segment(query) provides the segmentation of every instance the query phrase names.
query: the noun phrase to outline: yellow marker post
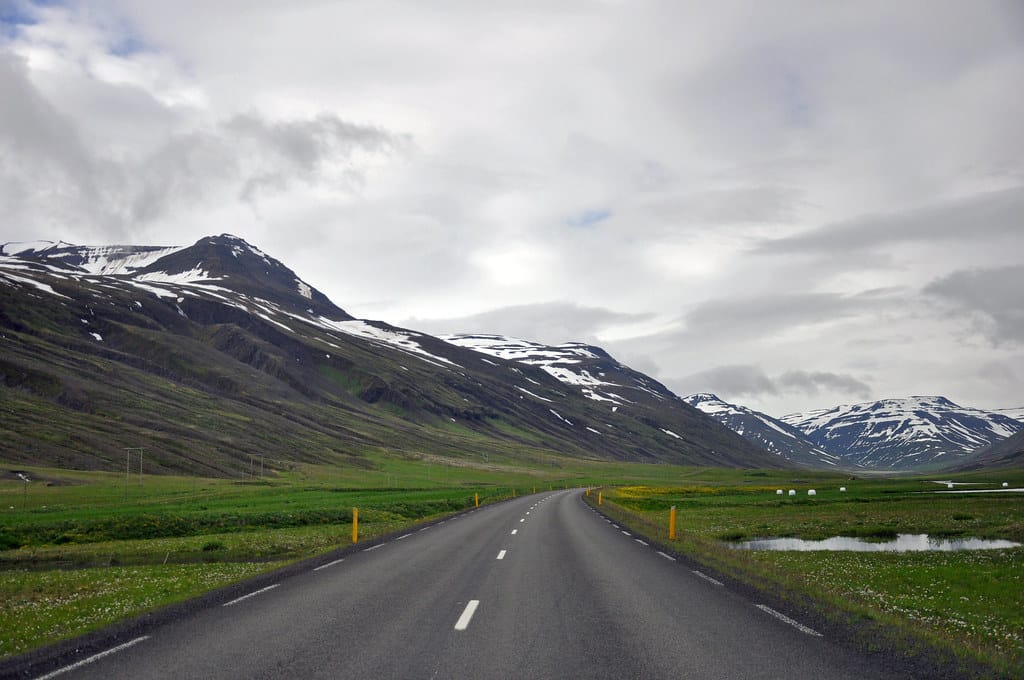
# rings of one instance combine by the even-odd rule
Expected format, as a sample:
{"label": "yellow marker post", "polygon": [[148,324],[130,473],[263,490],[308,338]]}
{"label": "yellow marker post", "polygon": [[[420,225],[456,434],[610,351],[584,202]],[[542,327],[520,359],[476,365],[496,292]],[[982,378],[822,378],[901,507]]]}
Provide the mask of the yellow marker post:
{"label": "yellow marker post", "polygon": [[536,491],[536,486],[533,486],[533,489],[532,491],[535,495]]}
{"label": "yellow marker post", "polygon": [[358,538],[358,508],[353,508],[352,514],[353,518],[352,523],[352,542],[357,544]]}
{"label": "yellow marker post", "polygon": [[474,495],[475,507],[479,507],[479,500],[478,493],[474,493]]}
{"label": "yellow marker post", "polygon": [[590,490],[588,487],[586,490],[586,496],[590,497]]}
{"label": "yellow marker post", "polygon": [[512,495],[514,499],[516,496],[516,490],[514,487],[512,490]]}
{"label": "yellow marker post", "polygon": [[669,523],[669,539],[671,540],[676,538],[676,506],[671,506],[670,512]]}
{"label": "yellow marker post", "polygon": [[602,492],[599,492],[598,497],[598,505],[602,505]]}

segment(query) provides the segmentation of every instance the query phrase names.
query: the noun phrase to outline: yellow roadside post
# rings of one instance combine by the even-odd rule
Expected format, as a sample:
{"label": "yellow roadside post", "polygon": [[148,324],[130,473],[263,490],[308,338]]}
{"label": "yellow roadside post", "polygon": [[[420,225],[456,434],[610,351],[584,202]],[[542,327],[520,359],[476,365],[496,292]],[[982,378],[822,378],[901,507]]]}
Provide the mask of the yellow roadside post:
{"label": "yellow roadside post", "polygon": [[352,542],[357,544],[358,538],[358,509],[353,507],[352,514]]}
{"label": "yellow roadside post", "polygon": [[602,505],[602,492],[599,492],[598,497],[598,505]]}
{"label": "yellow roadside post", "polygon": [[536,491],[536,486],[533,486],[533,491],[532,491],[535,495]]}
{"label": "yellow roadside post", "polygon": [[586,496],[589,497],[590,495],[590,488],[587,488],[586,491]]}
{"label": "yellow roadside post", "polygon": [[474,493],[474,495],[475,507],[479,507],[479,500],[478,493]]}
{"label": "yellow roadside post", "polygon": [[676,537],[676,506],[671,506],[669,520],[669,539],[673,541]]}

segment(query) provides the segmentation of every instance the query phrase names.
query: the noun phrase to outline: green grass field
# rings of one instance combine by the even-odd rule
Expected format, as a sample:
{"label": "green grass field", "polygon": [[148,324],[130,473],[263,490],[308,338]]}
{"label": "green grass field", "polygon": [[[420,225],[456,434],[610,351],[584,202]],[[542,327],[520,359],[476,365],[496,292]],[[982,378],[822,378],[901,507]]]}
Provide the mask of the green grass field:
{"label": "green grass field", "polygon": [[[825,616],[845,624],[853,624],[865,641],[882,638],[898,641],[910,651],[936,645],[956,662],[988,664],[994,672],[1018,677],[1024,665],[1024,549],[916,553],[784,552],[735,550],[729,543],[756,538],[783,537],[818,539],[842,535],[882,541],[904,533],[951,537],[999,538],[1024,543],[1024,498],[1019,494],[944,495],[932,492],[946,489],[932,478],[847,480],[842,478],[793,481],[773,472],[754,485],[750,474],[732,473],[732,480],[695,478],[692,484],[655,486],[633,485],[603,490],[603,509],[637,531],[730,577],[773,592],[802,605],[812,600]],[[1012,486],[1024,486],[1024,471],[958,476],[957,481],[984,483],[989,489],[1007,481]],[[668,540],[670,507],[677,507],[677,539]],[[777,488],[798,490],[797,497],[776,496]],[[813,498],[805,493],[810,487],[818,492]]]}
{"label": "green grass field", "polygon": [[[567,487],[604,487],[604,509],[656,540],[666,543],[669,507],[678,507],[679,536],[672,547],[727,575],[798,598],[809,598],[870,633],[903,636],[907,645],[937,644],[965,658],[980,659],[1004,670],[1024,664],[1024,582],[1024,549],[971,553],[894,554],[741,552],[727,547],[730,540],[775,536],[814,538],[843,535],[883,538],[904,532],[1024,540],[1024,500],[1012,495],[940,496],[928,492],[944,488],[925,479],[852,479],[828,472],[750,471],[585,461],[554,457],[532,460],[527,468],[495,455],[468,458],[413,457],[382,449],[368,454],[362,466],[334,467],[297,464],[263,478],[223,479],[108,473],[5,466],[26,473],[33,481],[27,484],[9,473],[0,480],[0,655],[9,655],[89,631],[286,564],[351,544],[351,508],[360,509],[360,537],[364,540],[471,507],[477,493],[482,504],[532,492]],[[1024,484],[1024,472],[994,476],[964,475],[957,480]],[[776,488],[799,490],[796,498],[775,496]],[[808,499],[805,489],[815,488],[819,495]]]}
{"label": "green grass field", "polygon": [[[357,465],[345,467],[291,463],[260,478],[256,462],[253,477],[234,479],[148,475],[39,468],[15,464],[0,466],[0,656],[12,655],[121,620],[287,564],[351,544],[352,507],[359,508],[361,541],[471,507],[477,493],[482,504],[535,491],[585,484],[681,478],[693,469],[664,466],[589,463],[567,458],[550,457],[534,460],[526,467],[495,454],[447,458],[383,450],[367,452]],[[33,480],[27,484],[16,477],[18,470]]]}

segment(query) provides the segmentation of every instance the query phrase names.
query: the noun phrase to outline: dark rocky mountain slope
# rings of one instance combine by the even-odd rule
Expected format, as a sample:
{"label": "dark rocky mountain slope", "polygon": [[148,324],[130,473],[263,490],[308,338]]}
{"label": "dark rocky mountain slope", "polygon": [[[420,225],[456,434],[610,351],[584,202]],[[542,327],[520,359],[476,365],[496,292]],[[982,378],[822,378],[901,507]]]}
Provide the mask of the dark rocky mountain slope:
{"label": "dark rocky mountain slope", "polygon": [[226,235],[204,238],[192,246],[168,248],[128,246],[83,247],[66,244],[4,244],[0,253],[0,456],[4,461],[94,469],[121,470],[125,447],[144,447],[150,471],[232,475],[248,468],[248,455],[263,455],[271,468],[301,462],[366,465],[365,453],[386,451],[415,456],[555,463],[562,457],[748,467],[775,467],[783,463],[687,405],[668,402],[662,408],[614,409],[567,386],[541,368],[482,354],[421,333],[352,317],[282,264],[239,238]]}

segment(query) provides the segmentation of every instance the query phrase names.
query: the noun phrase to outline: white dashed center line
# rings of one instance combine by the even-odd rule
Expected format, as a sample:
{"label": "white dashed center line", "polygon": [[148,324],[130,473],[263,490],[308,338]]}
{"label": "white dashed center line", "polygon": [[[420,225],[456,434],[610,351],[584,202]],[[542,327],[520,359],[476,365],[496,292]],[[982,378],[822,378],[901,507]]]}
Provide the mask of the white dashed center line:
{"label": "white dashed center line", "polygon": [[126,649],[140,642],[147,640],[150,636],[142,636],[122,644],[67,666],[58,669],[40,677],[36,680],[46,680],[76,669],[110,655]]}
{"label": "white dashed center line", "polygon": [[317,571],[325,569],[338,564],[344,561],[344,557],[325,564],[320,566],[313,569],[313,571]]}
{"label": "white dashed center line", "polygon": [[516,535],[518,530],[517,529],[513,529],[511,532],[511,535]]}
{"label": "white dashed center line", "polygon": [[694,574],[716,585],[720,586],[724,586],[724,584],[716,579],[713,578],[697,570],[693,570]]}
{"label": "white dashed center line", "polygon": [[479,604],[479,600],[470,600],[453,628],[459,631],[465,630],[468,626]]}
{"label": "white dashed center line", "polygon": [[635,541],[645,546],[646,546],[649,544],[644,541],[640,539],[635,539]]}
{"label": "white dashed center line", "polygon": [[506,554],[506,550],[501,550],[497,555],[496,559],[499,560],[503,560]]}
{"label": "white dashed center line", "polygon": [[677,560],[673,557],[661,551],[656,551],[658,555],[659,555],[671,561],[675,561]]}
{"label": "white dashed center line", "polygon": [[381,543],[383,544],[378,544],[364,549],[362,552],[365,552],[374,550],[383,546],[385,544]]}
{"label": "white dashed center line", "polygon": [[778,612],[763,604],[759,604],[755,607],[796,628],[802,632],[809,635],[819,637],[823,637],[822,634],[796,621],[785,615]]}
{"label": "white dashed center line", "polygon": [[221,606],[227,607],[236,604],[254,596],[265,592],[275,588],[281,584],[274,584],[255,591],[248,594],[235,599],[226,603]]}
{"label": "white dashed center line", "polygon": [[409,537],[412,534],[406,534],[397,538],[396,540],[402,540]]}

